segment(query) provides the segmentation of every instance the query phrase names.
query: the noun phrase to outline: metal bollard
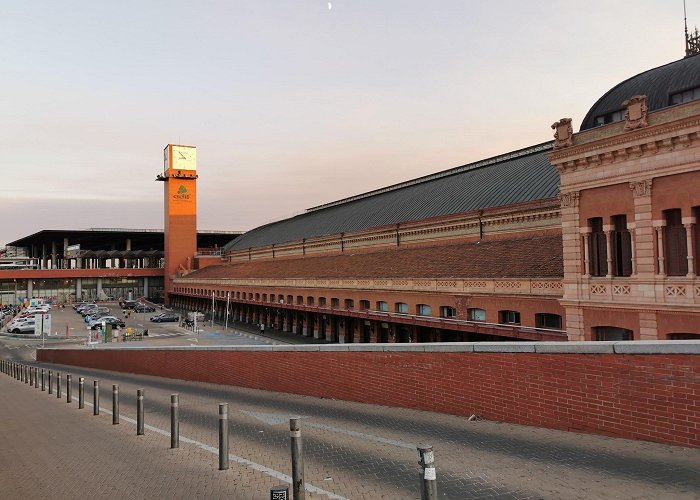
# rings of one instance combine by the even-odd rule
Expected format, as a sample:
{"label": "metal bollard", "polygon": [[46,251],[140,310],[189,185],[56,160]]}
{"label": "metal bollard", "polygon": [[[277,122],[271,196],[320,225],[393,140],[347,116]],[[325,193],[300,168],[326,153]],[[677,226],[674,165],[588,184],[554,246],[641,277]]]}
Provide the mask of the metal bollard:
{"label": "metal bollard", "polygon": [[93,383],[93,401],[94,399],[93,415],[99,415],[100,411],[99,404],[99,382],[100,381],[96,380]]}
{"label": "metal bollard", "polygon": [[137,392],[137,435],[144,435],[144,389],[138,389]]}
{"label": "metal bollard", "polygon": [[117,384],[113,384],[112,413],[112,417],[113,415],[112,421],[113,425],[119,424],[119,388]]}
{"label": "metal bollard", "polygon": [[52,386],[52,372],[53,371],[49,370],[48,375],[48,394],[52,394],[53,389]]}
{"label": "metal bollard", "polygon": [[24,370],[24,380],[25,384],[27,384],[29,380],[28,381],[29,367],[25,365]]}
{"label": "metal bollard", "polygon": [[225,470],[229,469],[229,456],[228,433],[228,403],[220,403],[219,406],[219,470]]}
{"label": "metal bollard", "polygon": [[292,467],[292,494],[294,500],[301,500],[305,499],[304,469],[303,452],[301,432],[301,417],[290,418],[290,433],[291,445]]}
{"label": "metal bollard", "polygon": [[33,377],[34,369],[33,367],[29,367],[28,374],[28,383],[30,387],[33,386]]}
{"label": "metal bollard", "polygon": [[61,394],[61,373],[59,372],[57,372],[57,399],[59,399],[62,397]]}
{"label": "metal bollard", "polygon": [[83,409],[84,407],[84,379],[83,377],[79,377],[79,409]]}
{"label": "metal bollard", "polygon": [[179,394],[172,394],[171,397],[171,449],[179,448]]}
{"label": "metal bollard", "polygon": [[72,375],[67,373],[66,378],[66,402],[71,404],[72,400]]}
{"label": "metal bollard", "polygon": [[434,456],[433,447],[430,445],[418,445],[417,447],[419,459],[419,463],[422,468],[420,475],[420,482],[421,500],[433,500],[437,499],[437,489],[436,474],[434,462]]}
{"label": "metal bollard", "polygon": [[41,372],[41,390],[44,391],[45,391],[45,371],[42,367]]}
{"label": "metal bollard", "polygon": [[36,366],[34,369],[34,387],[36,388],[40,387],[38,385],[38,369]]}

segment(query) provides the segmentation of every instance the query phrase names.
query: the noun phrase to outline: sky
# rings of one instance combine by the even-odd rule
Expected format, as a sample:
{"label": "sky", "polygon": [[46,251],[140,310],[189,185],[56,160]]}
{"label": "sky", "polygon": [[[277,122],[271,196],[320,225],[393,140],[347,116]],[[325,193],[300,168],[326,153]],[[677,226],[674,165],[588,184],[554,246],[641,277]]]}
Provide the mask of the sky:
{"label": "sky", "polygon": [[[43,229],[132,228],[163,228],[163,184],[154,180],[163,169],[162,151],[168,143],[197,145],[199,230],[243,231],[303,212],[307,208],[553,139],[550,125],[562,117],[572,117],[575,131],[593,103],[616,83],[647,69],[679,59],[684,55],[682,0],[493,1],[341,0],[220,0],[0,1],[0,246]],[[687,0],[689,25],[700,24],[700,0]]]}

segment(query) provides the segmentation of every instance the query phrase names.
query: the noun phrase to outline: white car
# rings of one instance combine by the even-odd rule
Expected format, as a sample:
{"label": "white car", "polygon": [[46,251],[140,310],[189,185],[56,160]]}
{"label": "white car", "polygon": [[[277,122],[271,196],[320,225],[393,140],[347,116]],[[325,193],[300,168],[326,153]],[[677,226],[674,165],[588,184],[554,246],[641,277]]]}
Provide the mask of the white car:
{"label": "white car", "polygon": [[7,326],[7,332],[15,334],[24,334],[29,333],[33,334],[35,330],[35,320],[32,316],[27,318],[17,318],[10,322]]}

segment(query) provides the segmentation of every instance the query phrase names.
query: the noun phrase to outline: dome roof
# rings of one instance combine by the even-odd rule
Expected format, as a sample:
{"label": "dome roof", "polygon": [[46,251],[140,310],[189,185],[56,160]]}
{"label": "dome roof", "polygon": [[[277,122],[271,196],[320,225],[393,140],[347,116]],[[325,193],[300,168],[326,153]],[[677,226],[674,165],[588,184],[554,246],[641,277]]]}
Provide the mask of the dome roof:
{"label": "dome roof", "polygon": [[638,95],[646,95],[648,111],[652,112],[667,107],[671,105],[671,95],[700,86],[700,55],[695,55],[643,72],[618,84],[601,97],[591,108],[581,124],[580,131],[587,130],[596,127],[596,118],[612,114],[624,109],[623,102],[633,96]]}

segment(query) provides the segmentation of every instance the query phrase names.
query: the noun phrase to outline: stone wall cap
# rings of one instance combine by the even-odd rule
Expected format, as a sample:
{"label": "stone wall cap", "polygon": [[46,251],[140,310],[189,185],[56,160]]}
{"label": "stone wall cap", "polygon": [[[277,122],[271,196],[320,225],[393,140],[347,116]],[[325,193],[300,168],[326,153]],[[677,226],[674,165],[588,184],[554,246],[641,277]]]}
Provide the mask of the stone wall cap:
{"label": "stone wall cap", "polygon": [[549,354],[550,353],[574,353],[591,354],[614,353],[615,341],[572,341],[570,342],[540,342],[534,343],[535,351],[537,353]]}
{"label": "stone wall cap", "polygon": [[662,341],[623,341],[615,342],[614,347],[614,352],[618,354],[700,354],[700,340],[666,340]]}
{"label": "stone wall cap", "polygon": [[474,344],[474,352],[502,352],[519,353],[517,352],[531,353],[535,352],[535,342],[482,342]]}

